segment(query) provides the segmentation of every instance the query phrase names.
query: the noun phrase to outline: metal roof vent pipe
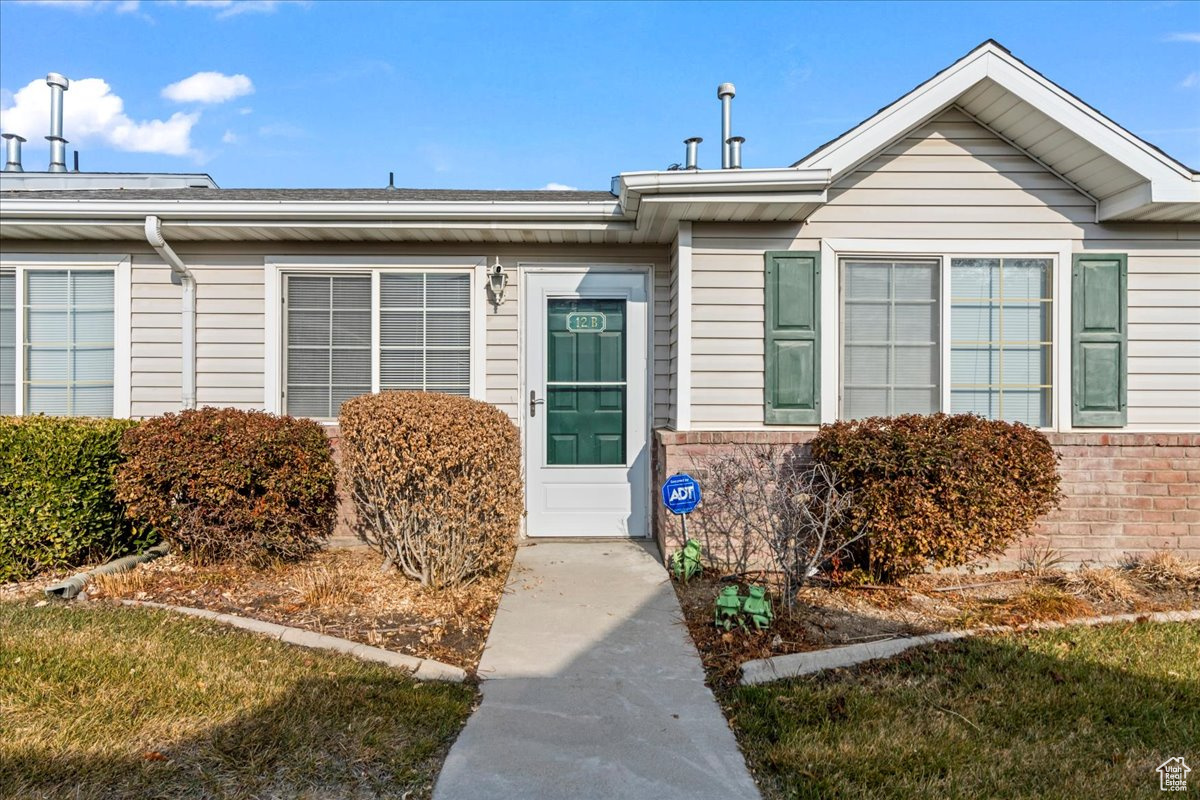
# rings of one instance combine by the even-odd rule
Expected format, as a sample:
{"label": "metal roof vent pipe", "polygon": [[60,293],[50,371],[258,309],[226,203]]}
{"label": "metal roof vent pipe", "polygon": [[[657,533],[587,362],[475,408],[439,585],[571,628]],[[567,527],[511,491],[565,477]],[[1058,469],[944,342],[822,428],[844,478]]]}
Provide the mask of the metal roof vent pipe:
{"label": "metal roof vent pipe", "polygon": [[700,137],[692,137],[685,140],[686,149],[685,170],[698,170],[698,145],[704,140]]}
{"label": "metal roof vent pipe", "polygon": [[23,172],[21,152],[21,144],[26,141],[23,137],[12,133],[6,133],[1,135],[6,141],[6,161],[3,171],[8,172]]}
{"label": "metal roof vent pipe", "polygon": [[727,145],[729,149],[729,169],[742,169],[742,145],[745,141],[744,137],[738,136],[734,136],[727,139]]}
{"label": "metal roof vent pipe", "polygon": [[63,138],[63,101],[64,93],[69,87],[69,79],[57,73],[49,73],[46,78],[46,83],[50,86],[51,94],[51,128],[50,135],[45,137],[50,143],[50,163],[47,171],[61,173],[67,171],[65,159],[67,140]]}
{"label": "metal roof vent pipe", "polygon": [[731,135],[731,102],[735,94],[735,86],[731,83],[721,83],[716,91],[722,105],[722,132],[721,139],[723,143],[722,158],[722,169],[730,169],[731,155],[730,139]]}

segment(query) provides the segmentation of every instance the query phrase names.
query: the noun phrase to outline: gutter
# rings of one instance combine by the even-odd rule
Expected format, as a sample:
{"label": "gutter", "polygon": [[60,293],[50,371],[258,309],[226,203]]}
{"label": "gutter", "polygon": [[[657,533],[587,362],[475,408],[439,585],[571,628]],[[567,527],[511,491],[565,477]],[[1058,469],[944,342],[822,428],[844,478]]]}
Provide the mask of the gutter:
{"label": "gutter", "polygon": [[182,409],[187,410],[196,408],[196,284],[194,276],[162,236],[160,217],[149,215],[145,218],[144,229],[146,240],[170,267],[172,272],[172,282],[182,285]]}

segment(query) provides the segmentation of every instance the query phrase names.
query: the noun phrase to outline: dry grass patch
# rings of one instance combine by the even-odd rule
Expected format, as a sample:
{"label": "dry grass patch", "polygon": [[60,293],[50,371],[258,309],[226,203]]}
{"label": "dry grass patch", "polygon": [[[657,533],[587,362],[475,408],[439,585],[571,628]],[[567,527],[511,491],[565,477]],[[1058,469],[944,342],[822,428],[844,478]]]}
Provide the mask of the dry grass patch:
{"label": "dry grass patch", "polygon": [[221,626],[170,614],[91,603],[55,603],[42,607],[9,601],[0,603],[0,795],[28,800],[69,797],[83,800],[117,798],[427,798],[446,752],[474,704],[474,690],[460,685],[416,683],[400,672],[345,657],[302,650]]}
{"label": "dry grass patch", "polygon": [[441,590],[422,587],[394,571],[382,572],[378,555],[364,548],[327,550],[297,562],[277,562],[260,569],[242,564],[196,565],[171,555],[140,566],[137,570],[97,582],[89,590],[92,599],[132,599],[203,608],[246,616],[324,633],[424,658],[430,658],[472,670],[477,664],[506,578],[502,575],[489,575],[468,586]]}
{"label": "dry grass patch", "polygon": [[1134,576],[1150,586],[1190,593],[1200,593],[1200,561],[1181,559],[1169,552],[1157,552],[1134,562],[1131,571]]}
{"label": "dry grass patch", "polygon": [[1127,571],[1110,568],[1082,568],[1076,571],[1064,573],[1056,577],[1056,585],[1070,593],[1089,600],[1100,601],[1112,601],[1130,604],[1134,603],[1139,596],[1137,591],[1128,578]]}

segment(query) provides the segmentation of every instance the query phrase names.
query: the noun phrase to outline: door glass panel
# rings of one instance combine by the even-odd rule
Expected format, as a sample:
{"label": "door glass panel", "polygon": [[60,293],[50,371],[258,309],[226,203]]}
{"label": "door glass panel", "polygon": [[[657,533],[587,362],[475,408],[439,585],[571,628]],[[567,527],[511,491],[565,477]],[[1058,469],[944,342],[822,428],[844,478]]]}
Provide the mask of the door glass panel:
{"label": "door glass panel", "polygon": [[548,303],[547,332],[546,453],[547,465],[567,466],[588,465],[623,465],[626,461],[625,444],[627,395],[626,374],[626,300],[602,299],[550,299]]}

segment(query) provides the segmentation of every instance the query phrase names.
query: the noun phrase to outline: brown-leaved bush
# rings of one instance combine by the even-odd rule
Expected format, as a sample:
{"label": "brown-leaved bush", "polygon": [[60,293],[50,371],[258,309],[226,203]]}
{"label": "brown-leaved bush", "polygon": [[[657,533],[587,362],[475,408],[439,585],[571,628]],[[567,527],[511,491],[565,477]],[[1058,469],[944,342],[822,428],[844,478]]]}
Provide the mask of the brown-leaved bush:
{"label": "brown-leaved bush", "polygon": [[424,585],[438,588],[465,584],[502,566],[512,554],[523,506],[519,435],[515,426],[502,411],[487,403],[450,395],[420,392],[385,392],[357,397],[344,403],[340,413],[342,466],[356,511],[358,536],[384,555],[386,566],[394,566]]}
{"label": "brown-leaved bush", "polygon": [[117,495],[132,516],[155,525],[176,552],[198,563],[209,563],[238,558],[260,566],[276,559],[297,559],[322,548],[336,521],[336,471],[330,443],[321,425],[311,420],[277,416],[264,412],[208,407],[148,419],[126,433],[122,441],[123,463],[117,473]]}
{"label": "brown-leaved bush", "polygon": [[932,567],[958,566],[1002,552],[1006,546],[1030,532],[1038,517],[1057,507],[1060,497],[1057,458],[1044,435],[1022,424],[988,420],[972,415],[933,414],[862,419],[823,426],[810,445],[813,459],[832,468],[856,497],[851,521],[867,528],[866,548],[861,558],[876,580],[888,581]]}

